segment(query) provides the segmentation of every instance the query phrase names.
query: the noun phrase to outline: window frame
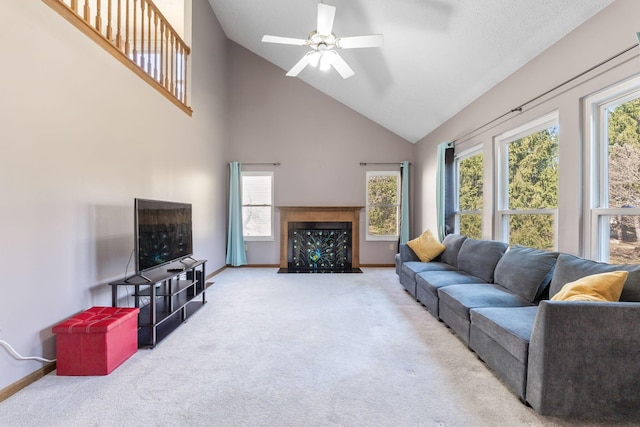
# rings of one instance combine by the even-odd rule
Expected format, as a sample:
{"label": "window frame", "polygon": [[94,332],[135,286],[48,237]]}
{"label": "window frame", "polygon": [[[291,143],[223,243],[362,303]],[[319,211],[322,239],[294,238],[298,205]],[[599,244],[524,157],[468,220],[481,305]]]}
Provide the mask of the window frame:
{"label": "window frame", "polygon": [[558,208],[522,209],[510,209],[508,204],[509,198],[508,145],[513,142],[525,137],[545,130],[554,126],[559,126],[559,112],[555,110],[494,137],[496,154],[496,191],[495,227],[497,240],[510,244],[510,218],[515,215],[553,215],[553,249],[558,250]]}
{"label": "window frame", "polygon": [[[270,204],[255,204],[248,205],[242,204],[242,210],[244,211],[245,206],[254,206],[261,207],[270,206],[270,234],[267,236],[249,236],[245,235],[244,224],[243,220],[243,237],[244,241],[275,241],[275,225],[274,211],[275,213],[274,204],[274,171],[241,171],[241,177],[242,185],[244,188],[244,176],[266,176],[270,177],[271,185],[271,199]],[[242,213],[242,217],[244,218],[244,213]]]}
{"label": "window frame", "polygon": [[[454,206],[455,228],[455,233],[461,233],[460,226],[460,220],[463,215],[481,215],[481,234],[482,232],[483,223],[484,199],[483,202],[483,209],[469,210],[460,210],[460,162],[475,156],[479,155],[483,156],[483,188],[484,186],[484,155],[482,142],[456,155],[454,161],[454,187],[455,195]],[[484,187],[483,189],[483,200],[484,198]]]}
{"label": "window frame", "polygon": [[640,98],[640,76],[635,76],[584,98],[584,124],[585,129],[584,170],[584,217],[588,219],[584,225],[585,256],[601,262],[609,262],[610,258],[609,233],[606,217],[617,215],[630,216],[640,216],[640,208],[608,208],[608,116],[606,112],[609,108]]}
{"label": "window frame", "polygon": [[[395,241],[399,240],[401,215],[400,209],[401,207],[401,171],[367,171],[365,181],[365,241]],[[396,198],[397,202],[396,205],[396,235],[373,235],[369,234],[369,212],[371,206],[380,206],[378,205],[369,205],[369,181],[371,176],[397,176]]]}

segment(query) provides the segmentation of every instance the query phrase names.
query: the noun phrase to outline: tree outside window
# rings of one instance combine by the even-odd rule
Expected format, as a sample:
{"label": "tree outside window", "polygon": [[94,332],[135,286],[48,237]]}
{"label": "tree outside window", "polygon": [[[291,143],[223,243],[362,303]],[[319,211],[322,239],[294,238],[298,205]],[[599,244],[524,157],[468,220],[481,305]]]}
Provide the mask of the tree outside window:
{"label": "tree outside window", "polygon": [[456,159],[457,196],[458,195],[456,212],[457,226],[457,232],[476,239],[481,239],[482,235],[483,182],[483,157],[482,152],[475,151],[468,155],[462,155]]}
{"label": "tree outside window", "polygon": [[628,213],[619,211],[615,214],[607,216],[609,227],[609,263],[626,263],[637,262],[640,258],[640,216],[630,210],[640,208],[640,98],[634,99],[606,109],[607,121],[607,170],[606,203],[605,208],[628,210]]}
{"label": "tree outside window", "polygon": [[397,170],[388,172],[367,172],[366,180],[367,184],[366,191],[366,240],[397,240],[399,235],[400,181],[400,174]]}
{"label": "tree outside window", "polygon": [[519,129],[514,135],[501,140],[502,165],[501,206],[499,214],[502,239],[514,244],[548,250],[553,250],[556,246],[556,219],[558,203],[558,134],[557,115],[553,114],[536,121],[532,124]]}
{"label": "tree outside window", "polygon": [[585,162],[585,190],[584,194],[586,226],[585,235],[585,245],[588,256],[597,260],[615,264],[640,262],[640,78],[635,77],[605,89],[586,98],[584,102],[585,112],[585,138],[588,143]]}

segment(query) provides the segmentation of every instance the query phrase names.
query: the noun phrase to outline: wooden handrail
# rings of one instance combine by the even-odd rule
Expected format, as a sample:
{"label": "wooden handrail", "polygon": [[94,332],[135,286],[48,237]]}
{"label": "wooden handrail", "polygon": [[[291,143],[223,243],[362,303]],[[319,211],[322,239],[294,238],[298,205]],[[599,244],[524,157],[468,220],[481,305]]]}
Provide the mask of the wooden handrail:
{"label": "wooden handrail", "polygon": [[192,110],[187,103],[187,63],[191,50],[151,0],[42,0],[48,5],[104,48],[116,58],[163,94],[168,99],[188,114],[192,115]]}

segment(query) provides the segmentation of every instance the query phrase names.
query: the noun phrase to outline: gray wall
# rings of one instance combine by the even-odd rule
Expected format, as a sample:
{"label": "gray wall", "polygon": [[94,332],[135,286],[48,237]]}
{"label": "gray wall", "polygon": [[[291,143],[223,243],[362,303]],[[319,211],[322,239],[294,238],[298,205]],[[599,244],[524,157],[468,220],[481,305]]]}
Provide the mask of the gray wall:
{"label": "gray wall", "polygon": [[468,135],[475,129],[624,50],[637,44],[635,32],[639,29],[640,3],[634,0],[618,0],[506,79],[416,144],[416,206],[414,221],[416,234],[424,228],[436,228],[435,187],[430,183],[435,182],[437,143],[456,140],[456,150],[462,151],[479,143],[483,144],[485,175],[483,233],[485,238],[495,238],[491,208],[495,205],[494,170],[494,137],[505,131],[526,123],[551,111],[558,110],[560,123],[559,144],[559,250],[583,256],[582,241],[583,237],[582,188],[583,123],[582,98],[588,95],[640,72],[640,62],[637,49],[525,107],[522,113],[514,113],[490,126]]}
{"label": "gray wall", "polygon": [[[274,170],[275,204],[283,206],[304,205],[317,206],[332,205],[365,206],[365,172],[374,168],[360,166],[359,162],[393,162],[412,161],[414,145],[401,138],[297,79],[285,76],[285,71],[273,65],[234,43],[230,43],[230,76],[231,140],[229,160],[244,162],[281,162],[281,166],[268,168],[246,166],[243,170]],[[397,245],[390,249],[390,242],[365,242],[362,228],[360,263],[365,264],[392,264]],[[277,224],[275,242],[249,242],[247,256],[250,264],[279,264],[279,227]]]}
{"label": "gray wall", "polygon": [[[196,256],[209,260],[209,272],[224,266],[225,239],[226,149],[228,141],[228,114],[226,76],[226,39],[207,1],[193,0],[192,119],[185,114],[41,1],[0,1],[0,34],[5,41],[0,86],[0,183],[0,234],[3,244],[0,267],[3,272],[0,302],[0,338],[10,343],[21,354],[55,358],[55,340],[50,331],[53,325],[92,305],[111,305],[109,286],[105,284],[123,275],[133,248],[133,198],[140,197],[192,202],[194,213],[194,243]],[[17,361],[0,347],[0,390],[41,367],[41,362]]]}

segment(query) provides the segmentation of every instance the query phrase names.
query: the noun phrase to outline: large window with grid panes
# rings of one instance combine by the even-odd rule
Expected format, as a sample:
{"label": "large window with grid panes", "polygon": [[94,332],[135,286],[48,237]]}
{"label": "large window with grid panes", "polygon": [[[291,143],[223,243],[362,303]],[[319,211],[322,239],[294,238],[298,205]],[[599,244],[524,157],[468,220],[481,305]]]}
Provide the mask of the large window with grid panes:
{"label": "large window with grid panes", "polygon": [[368,171],[366,174],[366,240],[390,240],[394,241],[399,238],[400,188],[400,184],[401,180],[399,171]]}
{"label": "large window with grid panes", "polygon": [[248,241],[265,240],[274,240],[274,209],[273,172],[269,171],[242,171],[242,201],[243,235],[244,239]]}
{"label": "large window with grid panes", "polygon": [[558,114],[553,112],[496,137],[497,157],[497,186],[498,206],[496,218],[496,229],[498,238],[508,243],[548,250],[557,248],[558,177],[559,164],[558,151],[559,136]]}
{"label": "large window with grid panes", "polygon": [[483,156],[481,147],[477,147],[465,151],[456,156],[454,161],[455,179],[455,232],[476,239],[481,239],[482,235],[483,188]]}
{"label": "large window with grid panes", "polygon": [[585,164],[585,196],[586,238],[587,256],[602,261],[616,264],[640,262],[640,78],[634,78],[595,94],[585,99],[585,140],[587,144]]}

